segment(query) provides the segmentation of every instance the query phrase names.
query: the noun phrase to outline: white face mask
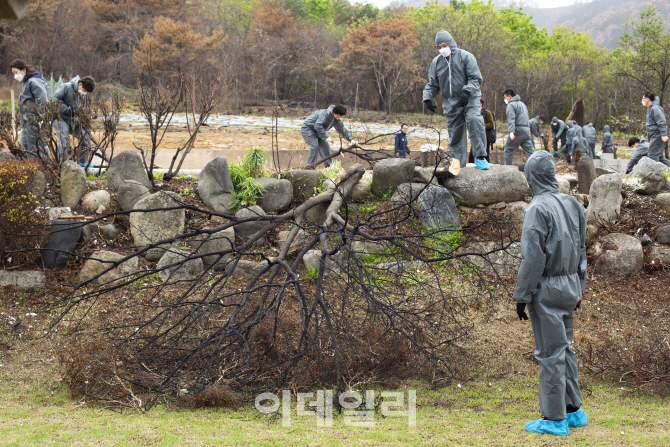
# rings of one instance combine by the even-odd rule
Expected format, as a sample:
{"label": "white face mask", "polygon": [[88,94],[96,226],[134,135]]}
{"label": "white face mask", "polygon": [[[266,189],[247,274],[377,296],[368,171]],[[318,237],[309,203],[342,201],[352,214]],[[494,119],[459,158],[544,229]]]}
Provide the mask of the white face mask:
{"label": "white face mask", "polygon": [[641,101],[643,106],[646,106],[646,102],[643,100]]}
{"label": "white face mask", "polygon": [[450,56],[451,52],[451,51],[450,47],[446,47],[438,50],[441,55],[446,58]]}
{"label": "white face mask", "polygon": [[504,102],[506,105],[509,104],[509,100],[505,98],[504,101]]}
{"label": "white face mask", "polygon": [[86,96],[87,92],[82,90],[79,90],[78,93],[83,96]]}
{"label": "white face mask", "polygon": [[24,78],[24,75],[20,73],[14,75],[15,80],[22,82]]}

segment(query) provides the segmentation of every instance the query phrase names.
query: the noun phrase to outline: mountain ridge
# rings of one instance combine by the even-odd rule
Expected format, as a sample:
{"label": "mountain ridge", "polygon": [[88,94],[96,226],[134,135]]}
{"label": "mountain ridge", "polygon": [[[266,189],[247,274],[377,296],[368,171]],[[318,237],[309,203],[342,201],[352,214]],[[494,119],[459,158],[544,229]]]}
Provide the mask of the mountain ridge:
{"label": "mountain ridge", "polygon": [[[595,0],[590,2],[580,3],[574,5],[552,8],[522,7],[523,12],[534,17],[530,20],[540,29],[544,28],[550,33],[558,25],[568,25],[573,30],[579,32],[589,32],[596,44],[612,49],[617,48],[619,40],[624,31],[624,25],[629,15],[635,20],[639,19],[639,11],[653,3],[659,10],[659,14],[664,18],[670,30],[670,0]],[[425,0],[406,0],[402,2],[407,6],[421,7],[426,4]],[[507,6],[512,2],[508,0],[493,0],[496,8]],[[442,3],[449,3],[449,0],[438,0]]]}

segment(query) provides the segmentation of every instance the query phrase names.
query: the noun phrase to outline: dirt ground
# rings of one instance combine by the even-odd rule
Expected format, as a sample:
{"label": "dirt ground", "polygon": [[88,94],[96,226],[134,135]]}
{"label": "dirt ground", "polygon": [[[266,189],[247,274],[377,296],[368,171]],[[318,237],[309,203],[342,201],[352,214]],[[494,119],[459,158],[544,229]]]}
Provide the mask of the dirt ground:
{"label": "dirt ground", "polygon": [[[299,130],[294,128],[280,128],[275,137],[271,126],[259,127],[227,126],[213,126],[205,126],[199,133],[192,151],[185,157],[182,169],[201,169],[211,160],[223,154],[230,162],[238,161],[245,156],[248,150],[253,147],[261,147],[269,152],[278,147],[279,164],[281,169],[302,167],[306,165],[309,154],[309,150]],[[184,127],[171,126],[165,134],[159,147],[156,158],[157,167],[168,168],[178,148],[182,148],[188,138],[188,133]],[[148,127],[140,125],[126,125],[122,123],[115,144],[115,153],[125,150],[141,147],[146,150],[151,147],[151,139]],[[433,123],[414,123],[408,120],[412,127],[408,139],[408,144],[411,151],[410,157],[418,160],[420,156],[420,147],[428,143],[436,144],[437,140],[427,138],[424,132],[427,126],[434,126],[446,135],[444,121],[433,116]],[[359,142],[374,139],[369,143],[361,145],[368,150],[382,150],[392,155],[394,151],[394,135],[381,136],[373,130],[351,132]],[[500,154],[493,157],[492,162],[504,163],[502,153],[506,132],[506,124],[498,124],[498,141],[493,147]],[[348,154],[339,160],[346,167],[361,160]],[[380,121],[377,115],[376,126],[386,126],[384,131],[395,132],[393,122]],[[623,142],[624,138],[619,138],[614,142],[618,147],[618,153],[626,154],[630,152]],[[514,164],[518,164],[524,159],[519,148]],[[350,123],[363,123],[365,117],[351,118]],[[275,171],[276,160],[271,160],[268,167]],[[567,168],[560,171],[561,175],[575,171]],[[331,130],[331,135],[337,143],[337,133]],[[550,133],[549,128],[541,130],[546,134]],[[447,141],[441,143],[441,147],[447,147]]]}

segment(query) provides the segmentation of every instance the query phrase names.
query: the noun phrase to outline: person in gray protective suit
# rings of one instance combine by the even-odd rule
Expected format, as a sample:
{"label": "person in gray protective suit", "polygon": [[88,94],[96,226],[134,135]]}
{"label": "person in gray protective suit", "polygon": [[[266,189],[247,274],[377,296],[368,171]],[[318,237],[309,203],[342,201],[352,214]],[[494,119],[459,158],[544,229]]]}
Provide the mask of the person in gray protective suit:
{"label": "person in gray protective suit", "polygon": [[569,166],[573,164],[573,159],[574,155],[573,146],[577,130],[574,123],[571,119],[567,124],[566,142],[561,148],[561,153],[565,158]]}
{"label": "person in gray protective suit", "polygon": [[[631,173],[636,164],[640,161],[643,157],[648,156],[650,145],[643,136],[640,139],[633,137],[629,139],[628,146],[634,149],[634,152],[628,164],[627,165],[626,174]],[[661,155],[658,161],[670,167],[670,161]]]}
{"label": "person in gray protective suit", "polygon": [[586,425],[586,414],[580,408],[582,403],[578,381],[577,359],[570,347],[573,336],[573,313],[580,305],[587,278],[587,262],[585,241],[586,231],[586,215],[584,207],[572,197],[559,192],[553,157],[546,151],[536,151],[522,168],[533,193],[533,198],[525,211],[521,242],[522,259],[513,296],[517,303],[517,313],[520,319],[529,319],[524,309],[528,308],[535,338],[535,357],[540,363],[539,391],[540,409],[543,419],[526,423],[526,430],[533,432],[567,435],[569,427]]}
{"label": "person in gray protective suit", "polygon": [[[334,127],[340,135],[355,146],[357,143],[346,128],[341,119],[347,112],[346,108],[341,105],[332,105],[325,109],[319,110],[312,113],[305,120],[301,128],[301,133],[306,143],[310,149],[308,160],[308,164],[312,164],[331,155],[330,145],[334,144],[332,139],[327,132]],[[332,162],[330,159],[323,162],[326,167],[330,166]]]}
{"label": "person in gray protective suit", "polygon": [[440,92],[443,97],[442,109],[446,118],[450,141],[448,146],[452,157],[459,160],[461,166],[465,167],[467,160],[467,148],[466,125],[471,142],[471,150],[475,158],[475,163],[479,169],[485,170],[489,168],[489,164],[485,157],[487,144],[484,120],[481,114],[480,105],[481,94],[480,89],[483,79],[475,58],[471,53],[458,48],[455,41],[447,31],[439,31],[435,38],[435,44],[440,54],[434,58],[429,68],[428,81],[423,92],[423,101],[427,109],[433,112],[437,110],[432,101]]}
{"label": "person in gray protective suit", "polygon": [[75,76],[72,80],[59,86],[53,94],[53,99],[60,102],[59,113],[59,119],[54,124],[54,128],[58,136],[58,156],[60,160],[63,160],[64,155],[69,147],[69,137],[70,135],[80,140],[78,159],[79,164],[85,164],[88,160],[90,146],[90,135],[79,122],[77,114],[84,101],[86,95],[93,92],[95,88],[95,80],[89,76],[82,78]]}
{"label": "person in gray protective suit", "polygon": [[596,134],[596,130],[590,122],[582,128],[582,132],[585,139],[587,143],[588,151],[584,154],[589,155],[590,158],[595,159],[595,154],[596,138],[597,140]]}
{"label": "person in gray protective suit", "polygon": [[643,94],[642,104],[647,107],[646,126],[647,138],[649,142],[649,150],[648,157],[655,161],[660,161],[664,151],[665,147],[669,140],[667,133],[667,125],[663,109],[660,105],[659,98],[653,93],[648,91]]}
{"label": "person in gray protective suit", "polygon": [[530,129],[527,108],[518,95],[516,95],[512,89],[508,89],[503,93],[504,101],[507,105],[506,110],[509,134],[504,149],[505,165],[512,165],[514,153],[519,146],[521,146],[526,155],[530,157],[534,152],[533,142]]}
{"label": "person in gray protective suit", "polygon": [[561,153],[565,153],[563,149],[565,147],[567,134],[567,127],[564,121],[560,120],[556,117],[552,118],[551,128],[553,140],[553,151],[558,153],[558,141],[561,140]]}
{"label": "person in gray protective suit", "polygon": [[15,79],[23,84],[19,96],[19,112],[21,119],[21,124],[23,129],[21,133],[20,145],[26,152],[27,158],[37,158],[38,152],[42,156],[46,155],[43,139],[39,149],[37,137],[39,134],[38,126],[31,126],[28,120],[36,118],[35,114],[43,112],[43,108],[48,99],[48,89],[46,81],[42,78],[41,74],[32,67],[26,64],[23,60],[18,59],[11,62],[10,67]]}
{"label": "person in gray protective suit", "polygon": [[604,127],[604,131],[602,139],[602,152],[605,153],[613,153],[613,136],[610,131],[610,127],[609,125],[605,125]]}
{"label": "person in gray protective suit", "polygon": [[529,125],[531,133],[531,137],[533,146],[535,148],[534,138],[541,138],[540,125],[545,123],[545,117],[541,115],[537,115],[537,116],[529,120]]}

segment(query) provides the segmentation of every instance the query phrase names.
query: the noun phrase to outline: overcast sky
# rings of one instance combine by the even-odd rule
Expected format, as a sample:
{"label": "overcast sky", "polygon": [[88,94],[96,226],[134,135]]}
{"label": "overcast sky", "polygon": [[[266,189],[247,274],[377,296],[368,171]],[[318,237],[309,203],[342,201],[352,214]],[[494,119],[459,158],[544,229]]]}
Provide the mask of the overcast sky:
{"label": "overcast sky", "polygon": [[[579,0],[532,0],[527,3],[533,3],[539,7],[557,7],[570,5],[575,3]],[[394,0],[364,0],[360,2],[367,2],[375,5],[380,8],[388,6]],[[582,4],[586,0],[581,0]],[[357,2],[355,0],[351,2],[353,3]]]}

